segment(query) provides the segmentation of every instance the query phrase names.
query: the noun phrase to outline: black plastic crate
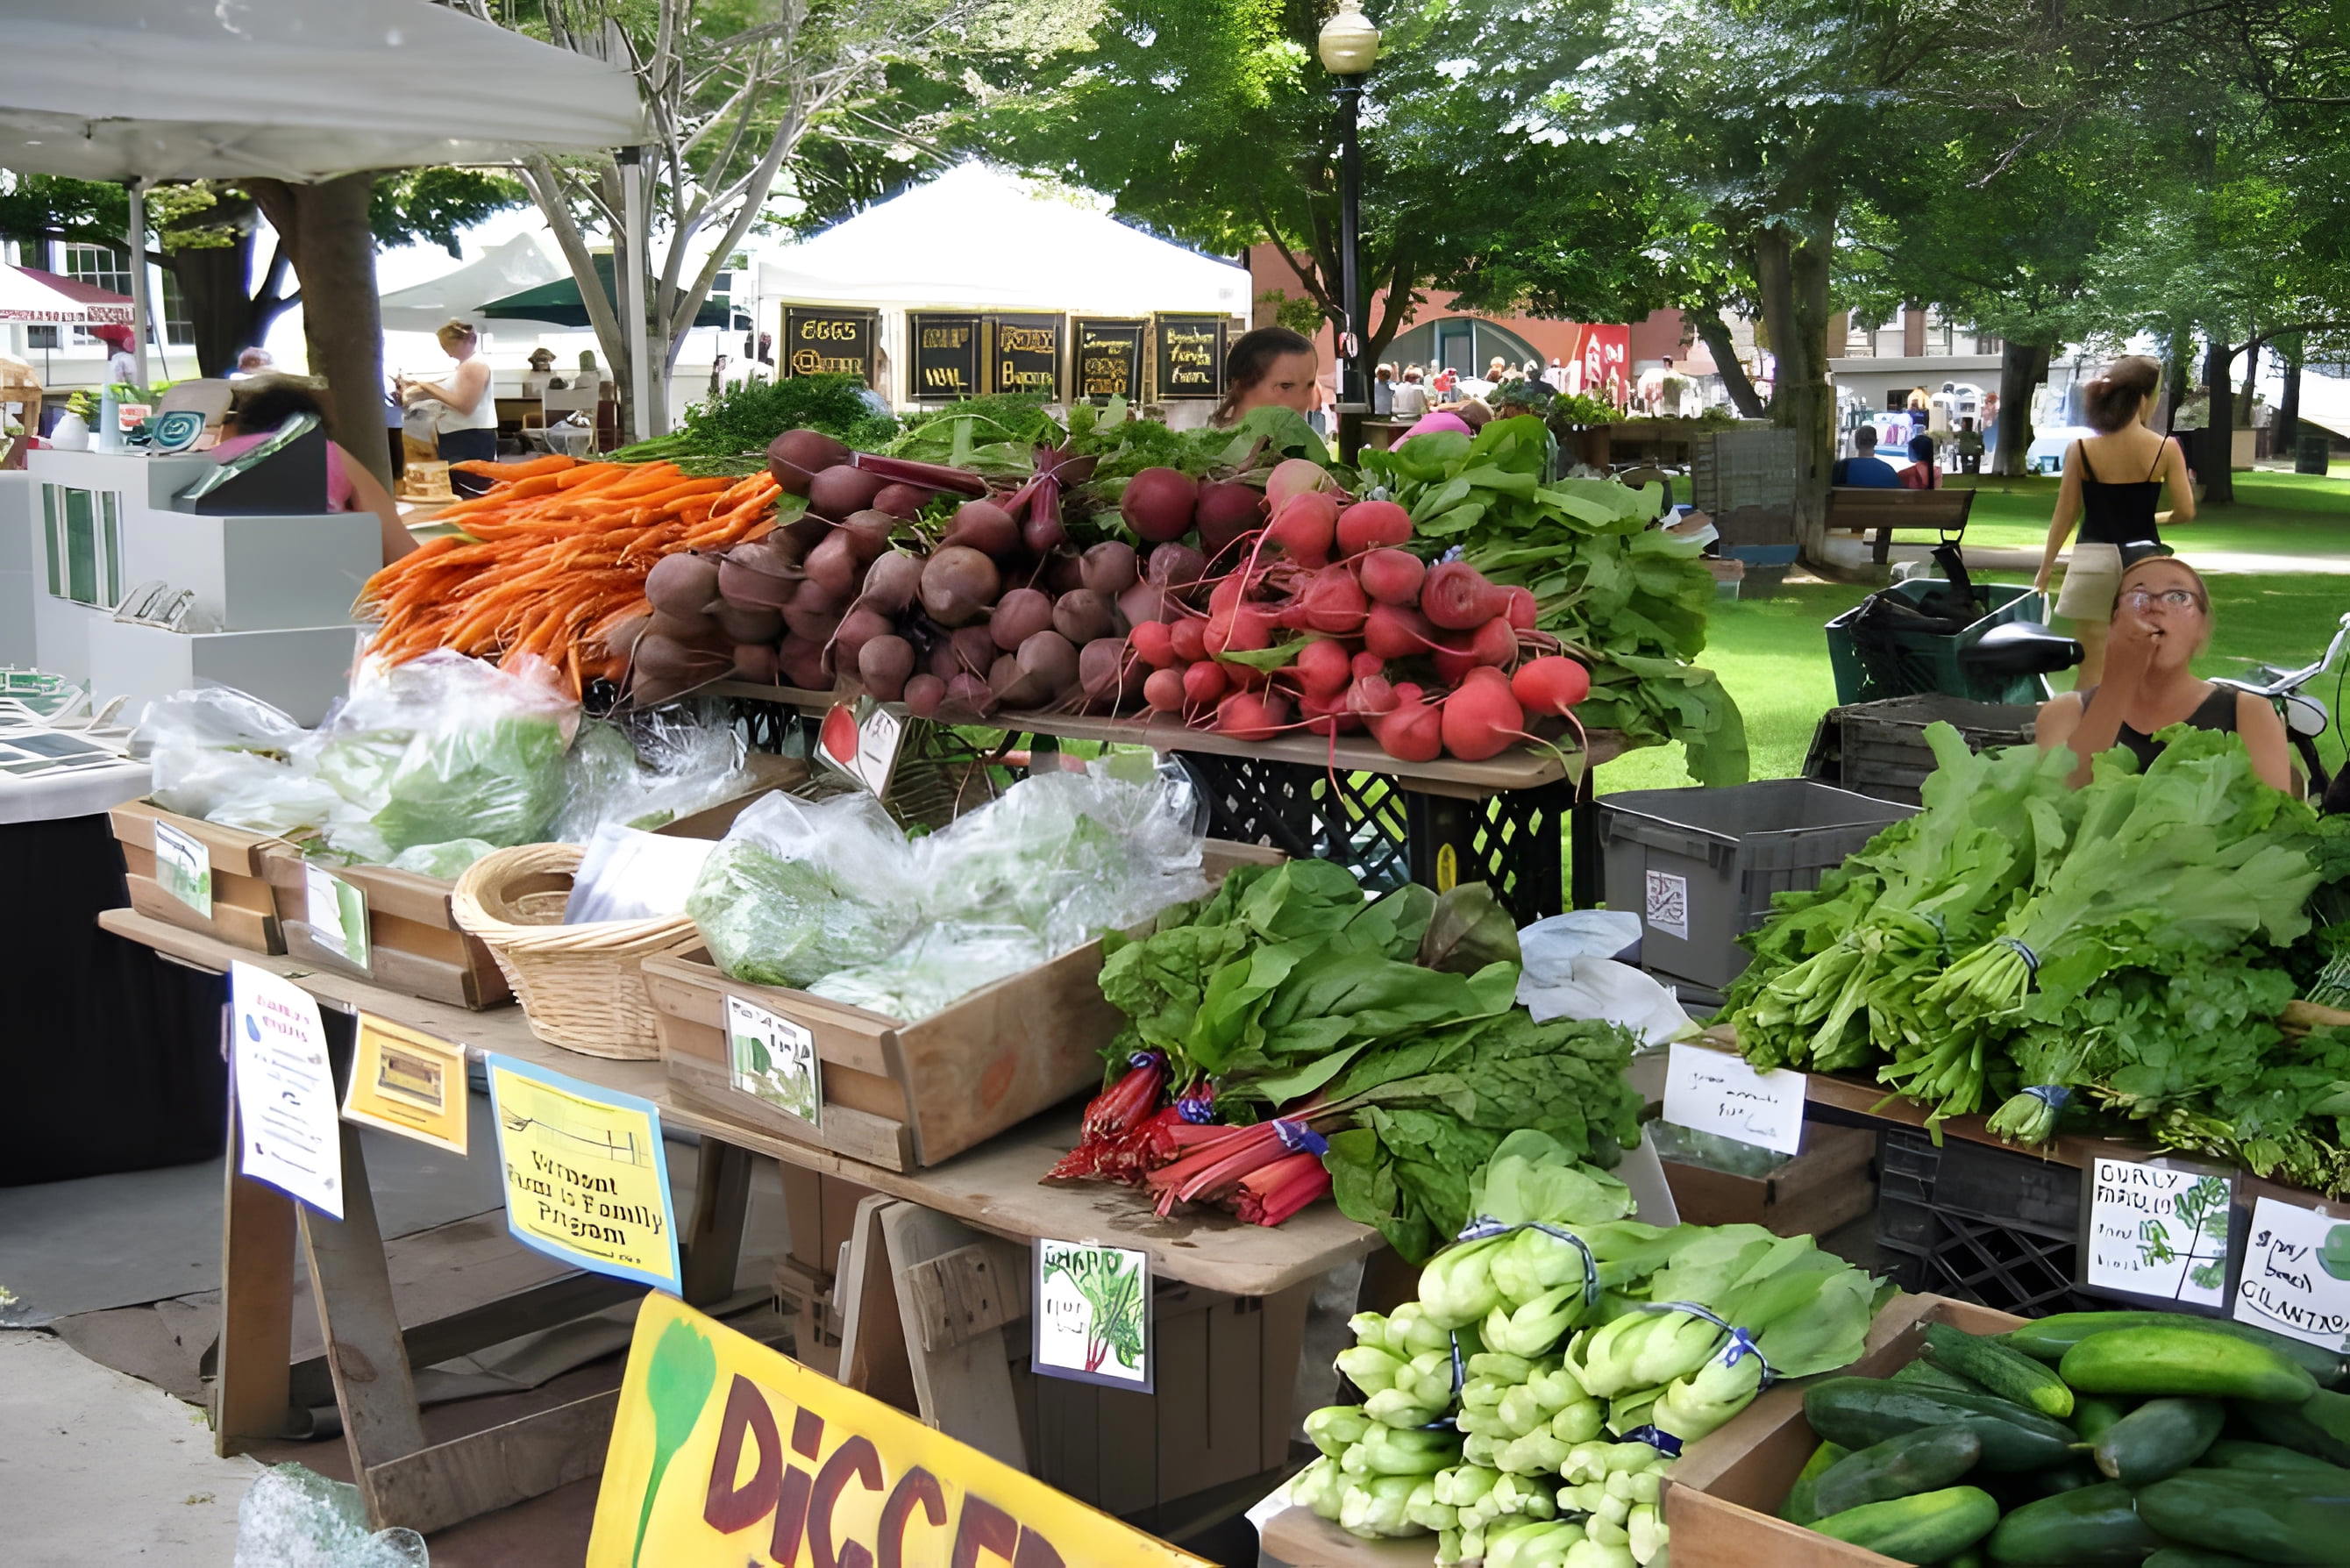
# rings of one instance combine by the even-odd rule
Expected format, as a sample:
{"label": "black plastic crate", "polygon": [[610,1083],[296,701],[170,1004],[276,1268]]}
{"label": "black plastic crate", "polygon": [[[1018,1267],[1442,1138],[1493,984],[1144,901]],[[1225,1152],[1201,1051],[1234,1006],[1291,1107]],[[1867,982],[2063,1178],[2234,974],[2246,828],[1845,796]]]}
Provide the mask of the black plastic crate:
{"label": "black plastic crate", "polygon": [[2033,743],[2035,706],[1980,702],[1939,692],[1835,708],[1823,718],[1805,761],[1803,776],[1876,798],[1914,805],[1920,804],[1920,786],[1936,766],[1924,731],[1937,721],[1950,723],[1973,752]]}
{"label": "black plastic crate", "polygon": [[1894,1275],[1905,1289],[1936,1292],[2025,1316],[2106,1307],[2111,1303],[2076,1291],[2080,1173],[2072,1168],[1964,1140],[1950,1139],[1938,1148],[1923,1131],[1885,1127],[1878,1134],[1878,1192],[1877,1236],[1879,1246],[1903,1258]]}
{"label": "black plastic crate", "polygon": [[1337,772],[1314,764],[1185,752],[1181,763],[1200,783],[1210,805],[1210,833],[1218,838],[1272,846],[1295,857],[1323,857],[1347,867],[1369,888],[1384,890],[1411,880],[1440,888],[1482,879],[1522,925],[1565,910],[1565,851],[1575,788],[1565,782],[1471,800],[1405,791],[1386,775]]}

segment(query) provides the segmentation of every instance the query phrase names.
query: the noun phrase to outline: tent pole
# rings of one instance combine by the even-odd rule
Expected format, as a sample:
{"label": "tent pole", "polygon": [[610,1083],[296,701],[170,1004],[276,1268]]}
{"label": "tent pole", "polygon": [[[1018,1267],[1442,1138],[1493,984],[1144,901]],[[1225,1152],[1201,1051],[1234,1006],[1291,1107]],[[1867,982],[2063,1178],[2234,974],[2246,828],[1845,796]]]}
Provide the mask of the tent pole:
{"label": "tent pole", "polygon": [[126,240],[133,304],[133,354],[139,385],[143,389],[148,385],[147,337],[151,317],[151,298],[145,245],[144,198],[146,182],[142,177],[128,182],[128,214]]}
{"label": "tent pole", "polygon": [[651,410],[652,386],[645,282],[649,258],[642,148],[622,148],[619,157],[623,191],[623,220],[628,231],[625,246],[616,247],[616,258],[625,256],[622,282],[625,336],[630,358],[629,376],[632,409],[631,439],[648,440],[658,427]]}

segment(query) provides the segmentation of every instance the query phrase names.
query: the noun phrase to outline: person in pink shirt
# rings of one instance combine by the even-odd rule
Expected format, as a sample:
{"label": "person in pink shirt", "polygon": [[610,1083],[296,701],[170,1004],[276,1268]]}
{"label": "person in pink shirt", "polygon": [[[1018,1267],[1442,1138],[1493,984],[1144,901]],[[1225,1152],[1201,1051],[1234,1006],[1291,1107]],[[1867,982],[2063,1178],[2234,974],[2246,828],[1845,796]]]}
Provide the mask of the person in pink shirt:
{"label": "person in pink shirt", "polygon": [[[326,427],[325,409],[308,388],[285,376],[253,377],[238,383],[238,392],[226,423],[223,439],[210,450],[214,462],[224,462],[261,443],[291,419],[305,412],[314,416]],[[401,521],[396,502],[367,467],[330,437],[327,452],[327,510],[330,512],[367,511],[378,517],[385,564],[416,549],[416,542]]]}

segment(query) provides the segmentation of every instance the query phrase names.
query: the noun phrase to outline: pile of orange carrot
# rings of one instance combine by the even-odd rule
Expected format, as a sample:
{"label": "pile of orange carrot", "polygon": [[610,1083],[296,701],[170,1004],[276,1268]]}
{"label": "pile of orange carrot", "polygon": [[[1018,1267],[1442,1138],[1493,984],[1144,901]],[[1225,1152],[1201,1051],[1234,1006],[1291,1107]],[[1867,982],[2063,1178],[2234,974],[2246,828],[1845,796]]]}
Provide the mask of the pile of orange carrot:
{"label": "pile of orange carrot", "polygon": [[765,472],[744,478],[688,478],[672,463],[586,462],[554,455],[516,463],[463,462],[452,466],[500,481],[490,492],[444,509],[432,519],[461,527],[463,535],[435,538],[372,576],[362,589],[357,613],[379,622],[369,654],[396,664],[443,647],[490,660],[535,654],[560,669],[576,692],[591,678],[619,679],[623,667],[603,640],[624,622],[650,609],[642,592],[647,574],[662,556],[686,549],[720,549],[761,535],[774,524],[777,486]]}

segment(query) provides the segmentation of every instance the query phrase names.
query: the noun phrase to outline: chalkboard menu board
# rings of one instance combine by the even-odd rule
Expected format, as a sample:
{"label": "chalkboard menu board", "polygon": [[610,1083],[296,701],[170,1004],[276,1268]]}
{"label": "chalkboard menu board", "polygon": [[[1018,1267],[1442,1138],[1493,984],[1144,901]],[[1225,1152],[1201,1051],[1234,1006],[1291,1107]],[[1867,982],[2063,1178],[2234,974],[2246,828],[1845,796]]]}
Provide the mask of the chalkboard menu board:
{"label": "chalkboard menu board", "polygon": [[878,314],[870,311],[785,305],[785,313],[784,351],[781,365],[784,375],[795,377],[837,373],[857,376],[869,388],[874,387],[877,354]]}
{"label": "chalkboard menu board", "polygon": [[1144,343],[1149,323],[1141,320],[1078,318],[1073,325],[1073,356],[1074,398],[1102,401],[1113,397],[1124,397],[1131,400],[1140,399]]}
{"label": "chalkboard menu board", "polygon": [[1227,318],[1218,316],[1161,315],[1153,318],[1157,347],[1155,389],[1159,401],[1219,398],[1223,390]]}
{"label": "chalkboard menu board", "polygon": [[1061,352],[1066,317],[1056,315],[999,315],[987,317],[990,337],[989,389],[990,392],[1030,394],[1057,402],[1062,397]]}
{"label": "chalkboard menu board", "polygon": [[909,399],[918,401],[949,400],[979,395],[982,387],[983,358],[982,317],[975,314],[957,315],[918,313],[909,316],[912,346],[910,370]]}

